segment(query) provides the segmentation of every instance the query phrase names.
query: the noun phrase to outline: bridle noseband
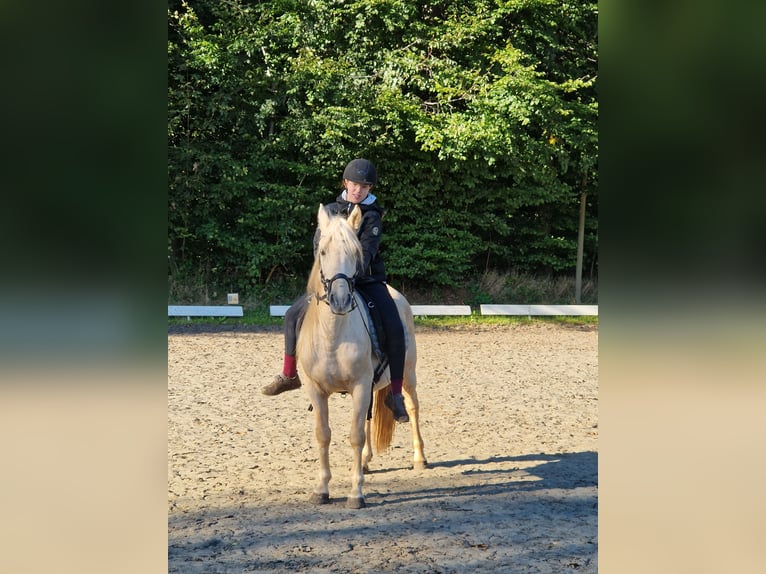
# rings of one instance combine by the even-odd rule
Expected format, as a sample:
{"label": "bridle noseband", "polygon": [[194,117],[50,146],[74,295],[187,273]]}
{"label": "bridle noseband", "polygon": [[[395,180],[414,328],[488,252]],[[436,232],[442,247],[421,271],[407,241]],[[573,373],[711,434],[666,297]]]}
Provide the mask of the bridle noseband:
{"label": "bridle noseband", "polygon": [[320,279],[324,289],[324,295],[315,294],[317,304],[321,301],[323,301],[330,306],[329,295],[334,281],[341,279],[346,281],[347,283],[352,300],[351,307],[348,312],[353,311],[356,307],[356,299],[354,295],[355,281],[356,276],[350,277],[343,273],[338,273],[329,279],[325,277],[323,271],[320,266]]}

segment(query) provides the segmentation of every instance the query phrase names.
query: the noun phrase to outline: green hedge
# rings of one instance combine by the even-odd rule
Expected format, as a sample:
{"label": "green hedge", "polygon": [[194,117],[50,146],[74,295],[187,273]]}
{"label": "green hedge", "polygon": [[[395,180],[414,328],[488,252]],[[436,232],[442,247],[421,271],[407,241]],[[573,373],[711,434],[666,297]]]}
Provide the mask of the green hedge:
{"label": "green hedge", "polygon": [[427,285],[446,285],[458,278],[491,270],[518,273],[574,275],[580,197],[587,194],[584,269],[597,274],[597,3],[556,3],[548,0],[416,2],[407,0],[227,2],[204,0],[168,4],[168,177],[169,199],[168,244],[169,272],[174,283],[260,288],[272,281],[306,277],[311,261],[311,242],[317,206],[335,199],[344,165],[355,156],[371,159],[379,169],[379,185],[375,191],[385,209],[383,249],[391,277]]}

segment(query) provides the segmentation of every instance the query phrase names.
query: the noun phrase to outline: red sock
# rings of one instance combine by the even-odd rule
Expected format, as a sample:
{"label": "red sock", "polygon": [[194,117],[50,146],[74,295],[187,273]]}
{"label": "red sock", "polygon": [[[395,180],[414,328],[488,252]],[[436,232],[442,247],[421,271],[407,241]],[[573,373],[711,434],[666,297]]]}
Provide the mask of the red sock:
{"label": "red sock", "polygon": [[403,382],[402,379],[391,379],[391,384],[390,382],[391,390],[392,394],[401,394],[402,390],[402,386]]}
{"label": "red sock", "polygon": [[292,378],[296,376],[297,374],[296,358],[297,357],[285,354],[284,356],[283,369],[283,375],[287,377]]}

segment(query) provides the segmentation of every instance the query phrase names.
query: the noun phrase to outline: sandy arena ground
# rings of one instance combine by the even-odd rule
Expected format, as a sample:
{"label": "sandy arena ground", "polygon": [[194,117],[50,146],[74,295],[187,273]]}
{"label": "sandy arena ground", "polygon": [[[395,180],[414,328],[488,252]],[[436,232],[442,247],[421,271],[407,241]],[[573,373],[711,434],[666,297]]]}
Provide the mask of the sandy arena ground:
{"label": "sandy arena ground", "polygon": [[508,326],[455,329],[417,328],[418,360],[418,392],[421,404],[421,426],[429,469],[413,471],[410,425],[398,425],[391,450],[374,457],[364,486],[367,508],[353,511],[343,506],[350,486],[349,398],[335,394],[330,402],[332,480],[330,484],[331,505],[315,506],[308,502],[319,472],[311,413],[303,389],[268,398],[259,391],[281,368],[283,340],[279,329],[183,326],[170,328],[168,340],[168,481],[169,571],[187,574],[259,572],[283,573],[467,573],[472,572],[552,573],[597,571],[598,327],[533,323]]}

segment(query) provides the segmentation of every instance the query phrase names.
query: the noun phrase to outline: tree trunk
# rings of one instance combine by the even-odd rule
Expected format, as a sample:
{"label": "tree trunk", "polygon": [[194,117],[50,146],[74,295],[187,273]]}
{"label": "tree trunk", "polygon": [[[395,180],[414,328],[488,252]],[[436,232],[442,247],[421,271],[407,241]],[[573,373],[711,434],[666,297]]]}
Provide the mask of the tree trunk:
{"label": "tree trunk", "polygon": [[582,191],[580,198],[580,207],[578,231],[577,253],[576,262],[575,304],[581,304],[582,279],[582,271],[584,244],[584,234],[586,207],[586,201],[587,193]]}

